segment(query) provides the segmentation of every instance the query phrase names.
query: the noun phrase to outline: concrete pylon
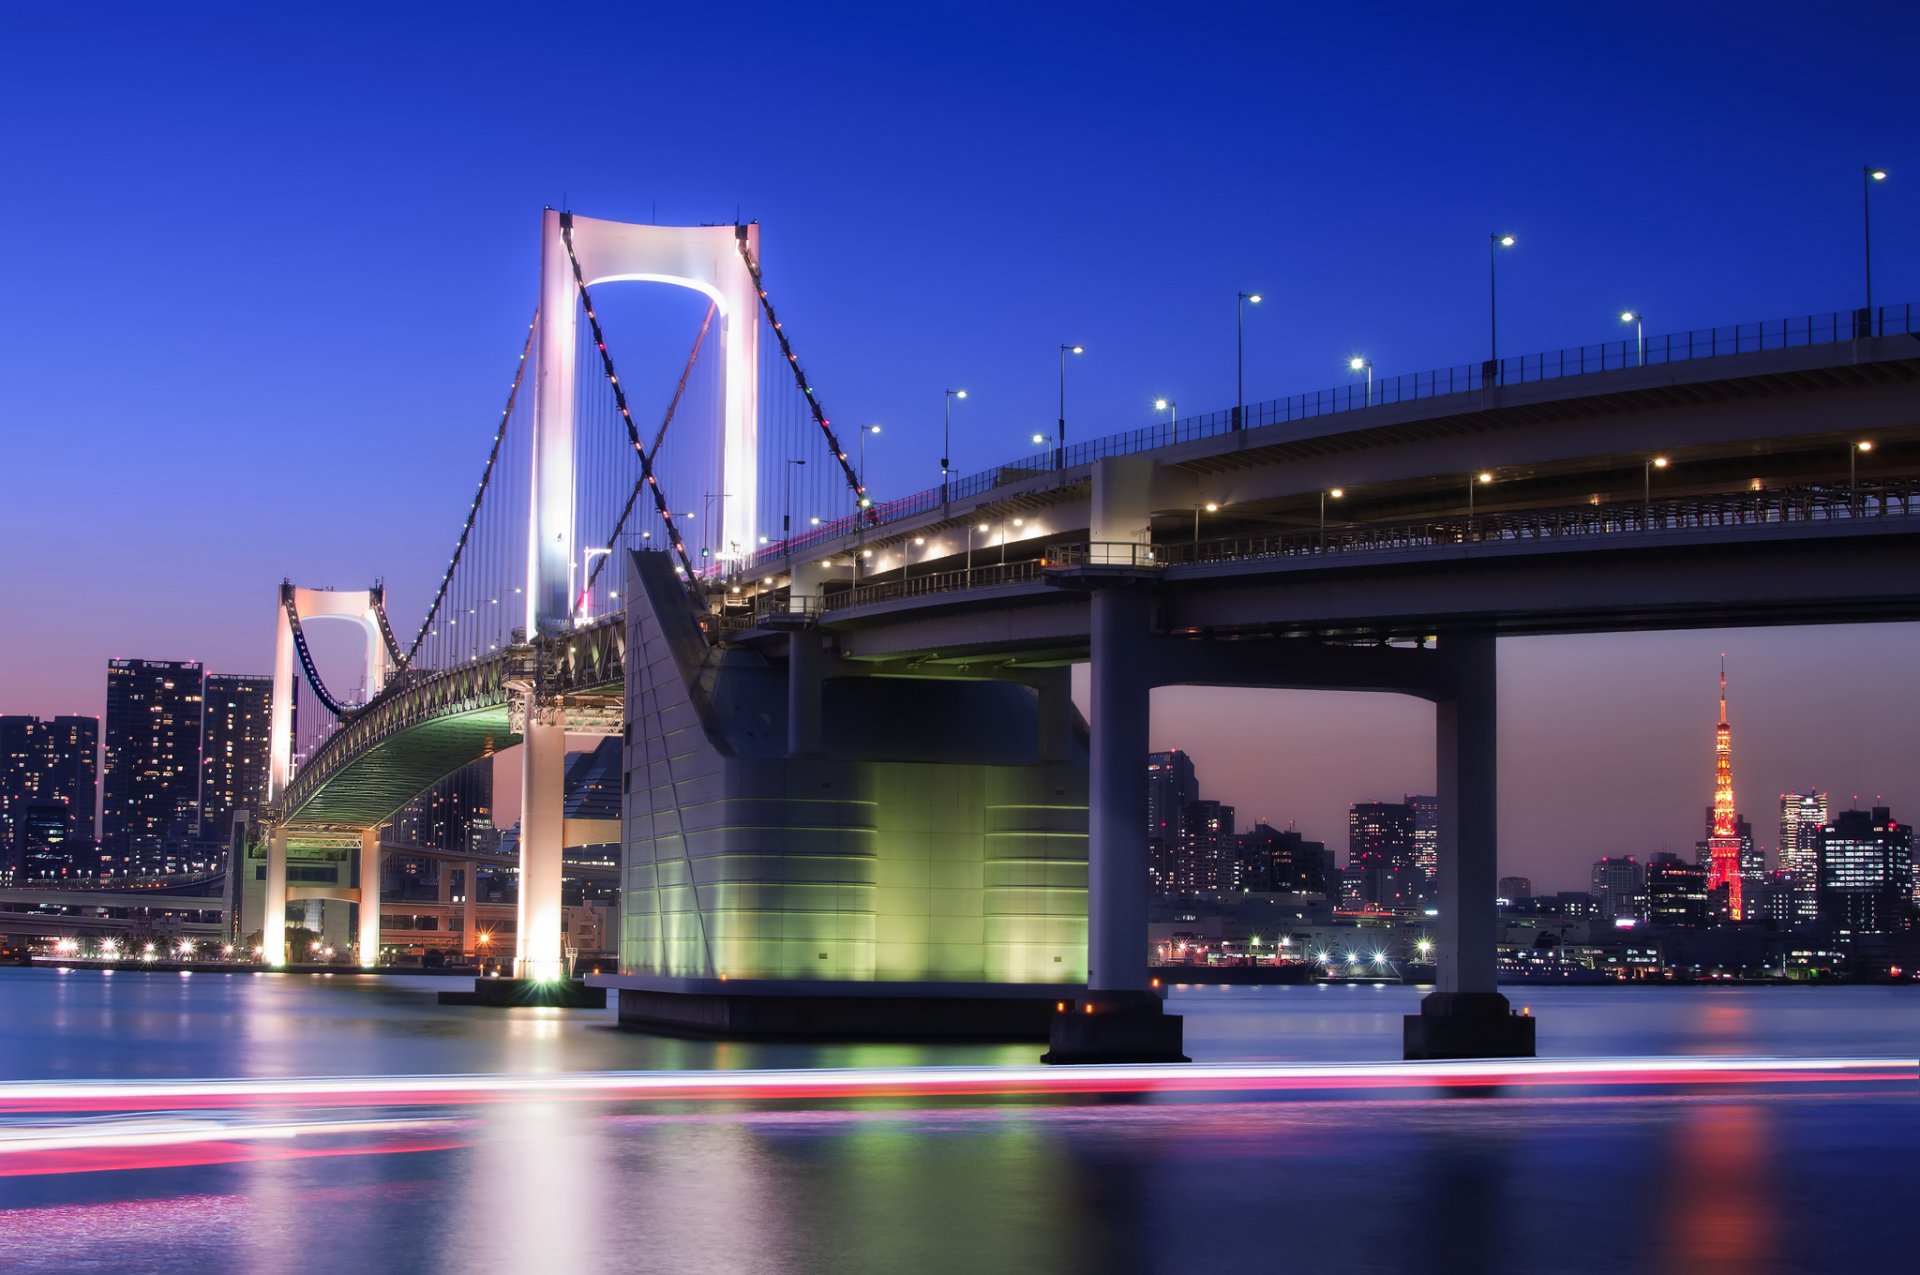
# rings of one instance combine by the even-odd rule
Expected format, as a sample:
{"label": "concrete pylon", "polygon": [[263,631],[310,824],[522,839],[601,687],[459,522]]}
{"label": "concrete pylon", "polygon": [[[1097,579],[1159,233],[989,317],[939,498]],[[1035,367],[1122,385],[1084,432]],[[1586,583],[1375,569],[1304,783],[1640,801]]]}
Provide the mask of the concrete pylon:
{"label": "concrete pylon", "polygon": [[358,941],[359,963],[362,968],[369,969],[378,966],[380,951],[380,891],[382,858],[379,829],[375,828],[361,831],[359,851],[359,908]]}
{"label": "concrete pylon", "polygon": [[283,826],[274,826],[268,836],[265,892],[261,942],[263,953],[262,959],[271,967],[285,966],[287,955],[286,923],[288,871],[287,867],[289,834]]}
{"label": "concrete pylon", "polygon": [[1507,999],[1497,989],[1497,731],[1498,721],[1496,643],[1492,633],[1441,633],[1438,644],[1449,671],[1450,693],[1436,701],[1436,762],[1438,817],[1439,932],[1436,943],[1437,987],[1421,1002],[1421,1013],[1405,1017],[1404,1044],[1407,1059],[1431,1059],[1534,1056],[1534,1019],[1512,1015]]}
{"label": "concrete pylon", "polygon": [[477,953],[476,934],[477,925],[476,866],[472,861],[463,865],[464,890],[462,913],[462,943],[463,955],[471,957]]}
{"label": "concrete pylon", "polygon": [[566,751],[566,728],[559,710],[542,711],[529,706],[522,746],[522,807],[515,977],[548,982],[565,977],[562,877],[564,838],[564,782]]}
{"label": "concrete pylon", "polygon": [[303,622],[322,619],[348,620],[361,626],[365,647],[365,666],[368,697],[379,695],[394,666],[385,642],[376,605],[377,591],[311,589],[285,585],[276,610],[276,628],[270,720],[268,802],[275,801],[283,794],[292,777],[293,731],[293,701],[296,655],[292,624],[286,612],[286,591],[291,593],[295,612]]}

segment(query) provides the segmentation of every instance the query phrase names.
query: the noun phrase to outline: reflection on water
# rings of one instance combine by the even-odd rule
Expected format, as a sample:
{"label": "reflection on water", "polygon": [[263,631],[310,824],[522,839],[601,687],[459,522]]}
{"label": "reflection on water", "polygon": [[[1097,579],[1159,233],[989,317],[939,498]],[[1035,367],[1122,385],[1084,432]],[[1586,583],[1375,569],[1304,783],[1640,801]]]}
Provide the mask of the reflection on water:
{"label": "reflection on water", "polygon": [[[272,1271],[318,1269],[488,1272],[953,1271],[1565,1271],[1778,1272],[1903,1269],[1909,1219],[1872,1184],[1906,1179],[1920,1134],[1920,1102],[1911,1094],[1754,1093],[1701,1089],[1564,1098],[1525,1093],[1418,1100],[1395,1094],[1257,1100],[868,1099],[812,1102],[506,1100],[432,1112],[447,1128],[434,1144],[299,1138],[223,1164],[0,1178],[0,1265],[12,1270]],[[1032,1061],[1033,1046],[731,1045],[617,1032],[607,1014],[439,1009],[434,979],[113,976],[0,970],[0,1072],[12,1078],[407,1073]],[[1545,989],[1528,989],[1546,1052],[1628,1054],[1738,1052],[1912,1056],[1912,995],[1904,989]],[[1391,1058],[1414,988],[1310,987],[1177,991],[1196,1058]]]}

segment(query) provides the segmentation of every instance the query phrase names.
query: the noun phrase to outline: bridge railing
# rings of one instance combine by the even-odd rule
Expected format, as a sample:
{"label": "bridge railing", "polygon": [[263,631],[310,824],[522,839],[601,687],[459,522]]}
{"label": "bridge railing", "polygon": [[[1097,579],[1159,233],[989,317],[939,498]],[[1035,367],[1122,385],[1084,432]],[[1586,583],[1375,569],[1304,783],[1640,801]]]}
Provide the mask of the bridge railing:
{"label": "bridge railing", "polygon": [[1036,558],[987,567],[886,580],[828,596],[821,605],[824,612],[998,585],[1036,582],[1062,570],[1099,566],[1153,569],[1282,558],[1324,559],[1374,553],[1551,540],[1572,540],[1786,524],[1839,523],[1869,519],[1920,517],[1920,480],[1896,481],[1743,492],[1636,503],[1471,515],[1157,544],[1089,543],[1047,545]]}
{"label": "bridge railing", "polygon": [[[1346,384],[1246,405],[1245,424],[1254,429],[1310,421],[1331,415],[1482,390],[1647,366],[1679,364],[1766,351],[1841,343],[1873,336],[1920,336],[1920,304],[1909,303],[1659,334],[1627,335],[1618,340],[1374,379],[1371,383],[1358,376]],[[742,569],[776,566],[808,547],[936,512],[952,502],[963,501],[1057,470],[1072,469],[1106,457],[1126,455],[1233,433],[1241,426],[1234,409],[1163,422],[1076,443],[1062,450],[1033,454],[814,526],[789,538],[760,547]]]}

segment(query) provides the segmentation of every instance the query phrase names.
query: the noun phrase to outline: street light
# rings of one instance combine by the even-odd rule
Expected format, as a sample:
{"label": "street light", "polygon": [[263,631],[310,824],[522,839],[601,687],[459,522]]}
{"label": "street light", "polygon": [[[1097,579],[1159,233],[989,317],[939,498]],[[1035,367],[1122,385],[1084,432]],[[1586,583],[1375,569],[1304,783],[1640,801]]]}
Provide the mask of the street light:
{"label": "street light", "polygon": [[1489,484],[1495,479],[1492,471],[1480,471],[1470,481],[1468,486],[1469,508],[1469,535],[1472,531],[1475,514],[1475,488],[1479,485]]}
{"label": "street light", "polygon": [[1491,233],[1489,237],[1490,243],[1490,358],[1489,363],[1492,374],[1490,383],[1498,383],[1502,378],[1497,349],[1497,252],[1500,247],[1513,247],[1517,240],[1510,234]]}
{"label": "street light", "polygon": [[868,436],[880,433],[882,428],[880,423],[860,426],[860,447],[859,494],[858,507],[864,509],[871,505],[871,501],[867,494],[867,469],[865,461],[865,448]]}
{"label": "street light", "polygon": [[1243,375],[1244,363],[1244,310],[1247,303],[1259,304],[1263,299],[1260,293],[1237,292],[1236,351],[1236,406],[1233,429],[1241,429],[1245,426],[1244,379]]}
{"label": "street light", "polygon": [[1064,457],[1065,419],[1064,396],[1066,357],[1068,353],[1079,355],[1085,353],[1085,348],[1077,344],[1063,344],[1059,346],[1060,354],[1059,381],[1059,410],[1055,468],[1063,467]]}
{"label": "street light", "polygon": [[1632,310],[1626,310],[1620,316],[1621,321],[1633,323],[1636,328],[1636,346],[1637,350],[1636,367],[1643,367],[1645,363],[1644,318],[1643,312]]}
{"label": "street light", "polygon": [[1849,449],[1849,501],[1850,511],[1858,511],[1857,487],[1857,459],[1860,454],[1872,452],[1874,445],[1871,440],[1858,440]]}
{"label": "street light", "polygon": [[1870,194],[1873,183],[1886,180],[1887,170],[1866,164],[1863,168],[1863,236],[1868,334],[1874,336],[1872,290],[1871,253]]}
{"label": "street light", "polygon": [[948,503],[949,495],[951,409],[954,398],[964,399],[968,397],[966,389],[945,389],[945,424],[943,432],[943,454],[941,458],[942,490],[942,504]]}
{"label": "street light", "polygon": [[1665,456],[1656,456],[1647,459],[1643,464],[1643,504],[1650,506],[1651,502],[1650,488],[1651,472],[1654,468],[1665,469],[1670,463],[1669,458]]}
{"label": "street light", "polygon": [[1208,501],[1195,507],[1194,531],[1193,540],[1196,545],[1200,538],[1200,520],[1202,511],[1210,514],[1218,512],[1219,506],[1217,502]]}
{"label": "street light", "polygon": [[1373,366],[1370,360],[1357,355],[1349,360],[1349,369],[1356,373],[1364,371],[1366,375],[1366,393],[1365,406],[1371,406],[1371,401],[1373,386]]}
{"label": "street light", "polygon": [[1169,413],[1171,431],[1169,441],[1177,441],[1177,403],[1170,397],[1162,397],[1154,400],[1154,407],[1156,411],[1165,411]]}
{"label": "street light", "polygon": [[1329,498],[1336,500],[1344,498],[1344,489],[1337,487],[1320,491],[1319,508],[1319,530],[1322,549],[1324,549],[1324,535],[1326,524],[1326,503]]}

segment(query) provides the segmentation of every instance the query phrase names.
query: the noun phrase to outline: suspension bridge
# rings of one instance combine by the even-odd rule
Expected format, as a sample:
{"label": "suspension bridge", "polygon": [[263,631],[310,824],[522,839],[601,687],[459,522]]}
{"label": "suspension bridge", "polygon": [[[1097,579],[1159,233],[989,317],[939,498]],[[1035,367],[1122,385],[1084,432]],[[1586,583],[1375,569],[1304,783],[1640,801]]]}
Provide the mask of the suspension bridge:
{"label": "suspension bridge", "polygon": [[[1057,1059],[1178,1056],[1178,1027],[1148,988],[1144,936],[1146,694],[1153,685],[1202,684],[1400,691],[1435,703],[1442,812],[1440,990],[1408,1037],[1409,1053],[1531,1050],[1531,1025],[1509,1022],[1493,975],[1494,643],[1501,634],[1919,617],[1920,310],[1892,306],[1638,339],[1346,386],[1067,444],[892,500],[876,500],[770,296],[755,225],[655,228],[548,212],[543,217],[539,297],[460,532],[422,619],[402,642],[378,591],[281,590],[263,943],[284,954],[288,854],[303,848],[378,860],[378,824],[454,768],[519,744],[523,794],[516,972],[529,981],[563,976],[561,771],[569,734],[620,734],[627,749],[620,974],[622,1018],[729,1032],[1052,1032]],[[707,304],[664,386],[626,381],[603,291],[633,281],[693,289]],[[302,626],[325,617],[365,630],[367,680],[358,700],[326,689]],[[1072,706],[1068,670],[1092,664],[1092,729]],[[305,679],[325,712],[293,729],[294,679]],[[378,953],[378,907],[362,904],[361,960]]]}

